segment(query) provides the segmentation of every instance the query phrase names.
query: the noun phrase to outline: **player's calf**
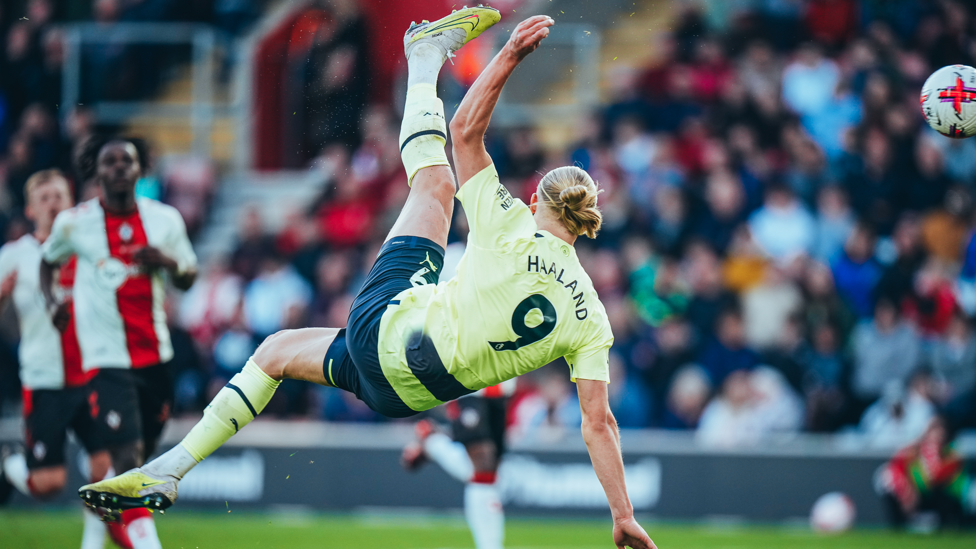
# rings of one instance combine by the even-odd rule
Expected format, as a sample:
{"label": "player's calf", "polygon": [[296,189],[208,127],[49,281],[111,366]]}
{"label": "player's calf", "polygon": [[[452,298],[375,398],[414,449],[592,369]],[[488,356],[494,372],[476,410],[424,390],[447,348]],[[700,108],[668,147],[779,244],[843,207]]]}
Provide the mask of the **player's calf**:
{"label": "player's calf", "polygon": [[30,471],[29,484],[32,495],[39,499],[48,499],[54,497],[64,488],[67,478],[66,468],[63,466],[44,467]]}

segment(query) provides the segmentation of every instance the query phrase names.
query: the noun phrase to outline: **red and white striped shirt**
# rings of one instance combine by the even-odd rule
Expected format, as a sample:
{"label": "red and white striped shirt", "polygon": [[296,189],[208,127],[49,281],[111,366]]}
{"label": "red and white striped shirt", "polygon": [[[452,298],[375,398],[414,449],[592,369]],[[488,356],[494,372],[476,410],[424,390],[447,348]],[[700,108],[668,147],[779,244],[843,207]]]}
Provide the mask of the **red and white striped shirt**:
{"label": "red and white striped shirt", "polygon": [[[16,241],[8,243],[0,249],[0,281],[16,270],[17,277],[12,296],[12,301],[18,316],[21,339],[18,350],[20,366],[20,378],[24,388],[30,390],[53,389],[82,386],[88,381],[94,372],[84,373],[73,316],[64,332],[59,332],[52,322],[39,283],[39,270],[41,258],[41,245],[33,235],[26,235]],[[69,300],[75,276],[75,258],[71,257],[61,267],[54,296],[60,301]]]}
{"label": "red and white striped shirt", "polygon": [[163,272],[146,272],[133,261],[134,254],[146,246],[153,246],[177,262],[179,273],[196,267],[197,260],[186,232],[184,221],[177,210],[158,201],[140,198],[135,211],[118,215],[105,212],[98,199],[92,199],[59,214],[55,220],[51,235],[43,245],[43,258],[50,263],[59,263],[74,253],[78,259],[74,296],[74,311],[85,370],[104,368],[141,368],[169,361],[173,354],[164,308],[165,290]]}

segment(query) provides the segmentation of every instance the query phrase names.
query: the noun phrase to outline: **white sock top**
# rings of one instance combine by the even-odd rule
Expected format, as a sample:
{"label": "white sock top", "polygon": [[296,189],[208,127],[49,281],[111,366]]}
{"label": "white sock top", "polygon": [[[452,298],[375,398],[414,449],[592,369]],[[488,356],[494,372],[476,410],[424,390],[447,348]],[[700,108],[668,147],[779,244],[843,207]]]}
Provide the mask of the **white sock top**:
{"label": "white sock top", "polygon": [[438,75],[446,59],[445,53],[439,48],[431,44],[421,43],[413,47],[407,60],[408,66],[408,89],[417,84],[427,84],[436,85]]}

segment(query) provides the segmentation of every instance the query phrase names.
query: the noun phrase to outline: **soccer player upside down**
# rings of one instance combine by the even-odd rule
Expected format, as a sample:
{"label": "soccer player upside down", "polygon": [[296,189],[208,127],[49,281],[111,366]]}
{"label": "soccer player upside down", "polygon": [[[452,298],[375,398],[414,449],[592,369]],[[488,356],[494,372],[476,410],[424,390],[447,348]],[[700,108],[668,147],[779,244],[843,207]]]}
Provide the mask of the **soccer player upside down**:
{"label": "soccer player upside down", "polygon": [[[594,237],[601,224],[596,185],[585,171],[571,165],[546,173],[527,206],[503,187],[482,141],[502,88],[519,63],[547,37],[553,19],[539,15],[523,21],[464,97],[450,125],[459,191],[444,150],[447,129],[442,102],[436,96],[436,78],[447,57],[501,19],[496,9],[464,8],[440,20],[411,26],[404,38],[408,69],[408,89],[400,137],[401,155],[412,191],[352,306],[346,329],[316,328],[283,331],[269,337],[205,410],[204,417],[180,444],[153,461],[116,478],[82,487],[78,492],[90,505],[113,509],[140,507],[164,509],[176,501],[178,480],[254,418],[266,406],[282,378],[300,379],[353,392],[375,411],[390,417],[405,417],[528,372],[564,356],[577,385],[582,412],[582,432],[596,472],[606,492],[614,519],[613,536],[617,547],[654,548],[654,544],[633,517],[633,508],[627,496],[617,426],[608,405],[608,352],[613,339],[605,311],[572,246],[579,235]],[[438,285],[456,195],[471,224],[467,249],[452,280]]]}

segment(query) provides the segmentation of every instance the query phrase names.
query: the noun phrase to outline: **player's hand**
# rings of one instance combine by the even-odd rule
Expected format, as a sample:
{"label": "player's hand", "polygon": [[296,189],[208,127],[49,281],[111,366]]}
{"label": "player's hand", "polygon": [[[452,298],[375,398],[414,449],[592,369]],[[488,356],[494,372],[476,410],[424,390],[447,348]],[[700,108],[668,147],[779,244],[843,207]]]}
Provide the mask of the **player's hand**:
{"label": "player's hand", "polygon": [[134,261],[148,270],[165,269],[175,271],[178,266],[176,262],[161,252],[158,248],[151,246],[147,246],[134,253],[133,257]]}
{"label": "player's hand", "polygon": [[643,529],[636,521],[633,517],[626,519],[614,520],[613,535],[614,542],[618,549],[623,549],[626,547],[633,549],[657,549],[657,547]]}
{"label": "player's hand", "polygon": [[11,295],[16,284],[18,273],[17,271],[13,271],[0,281],[0,299],[5,299]]}
{"label": "player's hand", "polygon": [[518,62],[520,61],[535,50],[540,44],[543,39],[548,36],[550,27],[554,24],[554,20],[548,16],[542,15],[531,17],[519,23],[513,31],[510,38],[505,46]]}
{"label": "player's hand", "polygon": [[58,331],[63,333],[66,329],[71,319],[70,306],[70,300],[52,307],[52,322]]}

